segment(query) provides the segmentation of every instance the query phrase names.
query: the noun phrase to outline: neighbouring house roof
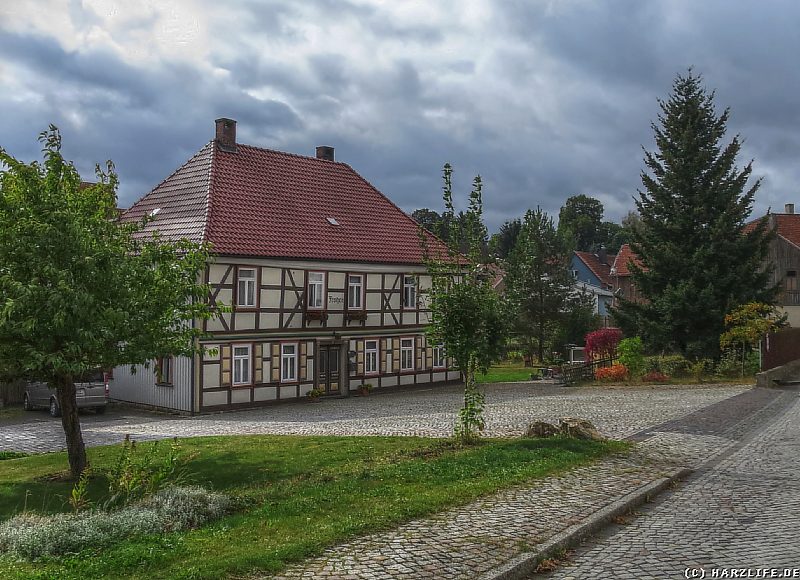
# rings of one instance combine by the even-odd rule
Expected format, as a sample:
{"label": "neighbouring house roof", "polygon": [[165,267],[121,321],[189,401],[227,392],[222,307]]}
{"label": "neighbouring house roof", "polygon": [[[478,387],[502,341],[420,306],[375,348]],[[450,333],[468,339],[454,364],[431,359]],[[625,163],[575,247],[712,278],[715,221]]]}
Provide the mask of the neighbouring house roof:
{"label": "neighbouring house roof", "polygon": [[[423,264],[418,224],[348,165],[344,163],[238,144],[233,151],[223,149],[212,140],[180,168],[123,214],[122,219],[132,220],[156,213],[146,230],[157,230],[166,238],[211,242],[213,253],[227,255],[361,262]],[[432,251],[446,253],[445,245],[433,235],[425,233]]]}
{"label": "neighbouring house roof", "polygon": [[630,276],[631,272],[629,268],[629,264],[634,264],[641,269],[646,270],[638,256],[631,249],[629,244],[624,244],[621,247],[612,264],[611,271],[614,276]]}
{"label": "neighbouring house roof", "polygon": [[776,213],[771,213],[748,223],[744,228],[745,232],[752,231],[761,220],[769,219],[769,227],[774,228],[775,233],[782,238],[800,248],[800,214]]}
{"label": "neighbouring house roof", "polygon": [[614,255],[608,255],[606,259],[606,263],[602,263],[597,255],[589,252],[575,251],[575,254],[603,284],[612,285],[610,273],[611,265],[614,261],[615,257]]}

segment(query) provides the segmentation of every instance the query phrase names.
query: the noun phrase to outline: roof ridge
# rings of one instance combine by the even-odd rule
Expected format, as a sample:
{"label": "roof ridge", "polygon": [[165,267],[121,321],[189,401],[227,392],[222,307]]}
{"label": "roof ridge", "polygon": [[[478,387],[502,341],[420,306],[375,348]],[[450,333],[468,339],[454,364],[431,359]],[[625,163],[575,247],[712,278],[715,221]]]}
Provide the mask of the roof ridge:
{"label": "roof ridge", "polygon": [[347,163],[333,160],[321,159],[315,156],[304,155],[296,153],[287,152],[269,148],[237,143],[237,147],[241,147],[263,151],[297,158],[310,160],[325,163],[331,163],[350,167]]}

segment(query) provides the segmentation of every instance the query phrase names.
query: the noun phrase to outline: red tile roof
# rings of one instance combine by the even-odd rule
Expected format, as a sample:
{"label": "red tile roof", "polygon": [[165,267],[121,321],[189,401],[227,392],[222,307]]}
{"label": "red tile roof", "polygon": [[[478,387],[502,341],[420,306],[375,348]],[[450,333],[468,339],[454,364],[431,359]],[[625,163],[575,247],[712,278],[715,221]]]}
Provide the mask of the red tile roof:
{"label": "red tile roof", "polygon": [[612,269],[615,276],[630,276],[631,272],[628,266],[632,263],[645,270],[641,261],[637,255],[633,252],[628,244],[622,245],[618,254],[613,262]]}
{"label": "red tile roof", "polygon": [[575,253],[601,282],[610,286],[612,285],[610,274],[611,265],[616,257],[612,254],[607,255],[605,264],[600,262],[600,260],[597,255],[589,252],[577,251]]}
{"label": "red tile roof", "polygon": [[[125,213],[125,218],[137,218],[159,208],[156,218],[148,227],[169,235],[211,242],[214,254],[340,261],[418,264],[423,262],[417,223],[356,172],[347,164],[238,144],[235,152],[221,151],[212,141],[188,162]],[[445,251],[443,242],[427,233],[433,252]]]}
{"label": "red tile roof", "polygon": [[769,219],[770,227],[775,228],[775,233],[800,248],[800,214],[772,214],[772,213],[749,222],[744,228],[745,232],[752,231],[761,220]]}
{"label": "red tile roof", "polygon": [[206,221],[211,168],[214,147],[209,143],[171,175],[121,215],[123,220],[137,220],[154,213],[153,221],[149,222],[144,231],[149,233],[157,229],[166,240],[175,241],[185,238],[198,243],[203,240]]}

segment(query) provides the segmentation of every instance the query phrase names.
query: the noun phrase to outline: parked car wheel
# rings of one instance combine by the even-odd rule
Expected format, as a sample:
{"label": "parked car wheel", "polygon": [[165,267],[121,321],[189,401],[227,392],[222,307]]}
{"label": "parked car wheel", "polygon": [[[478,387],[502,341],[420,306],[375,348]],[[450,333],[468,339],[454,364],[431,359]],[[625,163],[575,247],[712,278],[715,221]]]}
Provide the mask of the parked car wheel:
{"label": "parked car wheel", "polygon": [[104,414],[106,411],[107,407],[105,406],[97,406],[99,407],[95,407],[95,410],[96,414]]}
{"label": "parked car wheel", "polygon": [[50,399],[49,412],[52,417],[60,417],[61,413],[60,409],[55,398],[54,397]]}
{"label": "parked car wheel", "polygon": [[34,410],[34,408],[30,401],[29,397],[26,392],[24,396],[23,401],[23,407],[25,411],[30,411]]}

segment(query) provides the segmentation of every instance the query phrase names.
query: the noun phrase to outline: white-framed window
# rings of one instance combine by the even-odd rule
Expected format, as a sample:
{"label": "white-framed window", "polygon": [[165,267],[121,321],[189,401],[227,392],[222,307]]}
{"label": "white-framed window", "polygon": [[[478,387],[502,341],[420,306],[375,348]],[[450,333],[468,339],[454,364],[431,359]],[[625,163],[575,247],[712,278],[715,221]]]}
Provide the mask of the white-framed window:
{"label": "white-framed window", "polygon": [[444,345],[440,344],[433,347],[432,352],[432,359],[433,357],[432,366],[434,368],[446,368],[446,356],[444,348]]}
{"label": "white-framed window", "polygon": [[416,276],[410,275],[405,275],[403,278],[403,308],[409,309],[413,309],[417,307],[417,281]]}
{"label": "white-framed window", "polygon": [[247,385],[251,384],[251,345],[233,345],[233,385]]}
{"label": "white-framed window", "polygon": [[297,364],[298,360],[297,353],[297,343],[281,344],[281,382],[291,382],[297,380]]}
{"label": "white-framed window", "polygon": [[308,272],[308,308],[313,309],[322,309],[324,305],[325,293],[325,272]]}
{"label": "white-framed window", "polygon": [[347,305],[349,309],[363,309],[363,303],[364,275],[359,274],[348,274],[348,301]]}
{"label": "white-framed window", "polygon": [[256,270],[252,268],[239,268],[237,275],[237,306],[242,307],[256,307]]}
{"label": "white-framed window", "polygon": [[365,340],[365,365],[364,370],[365,374],[375,374],[379,372],[378,361],[379,348],[377,340]]}
{"label": "white-framed window", "polygon": [[401,339],[400,354],[400,367],[402,371],[414,370],[414,344],[415,340],[412,338]]}

